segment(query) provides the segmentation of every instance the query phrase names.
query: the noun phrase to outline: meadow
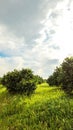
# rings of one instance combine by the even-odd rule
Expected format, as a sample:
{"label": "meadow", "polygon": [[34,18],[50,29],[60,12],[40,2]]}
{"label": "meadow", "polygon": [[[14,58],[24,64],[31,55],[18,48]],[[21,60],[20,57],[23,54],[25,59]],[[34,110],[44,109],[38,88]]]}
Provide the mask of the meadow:
{"label": "meadow", "polygon": [[73,130],[73,98],[69,96],[66,95],[60,87],[55,87],[57,86],[51,87],[46,83],[44,83],[40,85],[37,85],[37,88],[34,93],[30,96],[26,96],[22,94],[23,95],[18,94],[14,95],[9,94],[5,87],[4,88],[1,84],[0,87],[0,130]]}

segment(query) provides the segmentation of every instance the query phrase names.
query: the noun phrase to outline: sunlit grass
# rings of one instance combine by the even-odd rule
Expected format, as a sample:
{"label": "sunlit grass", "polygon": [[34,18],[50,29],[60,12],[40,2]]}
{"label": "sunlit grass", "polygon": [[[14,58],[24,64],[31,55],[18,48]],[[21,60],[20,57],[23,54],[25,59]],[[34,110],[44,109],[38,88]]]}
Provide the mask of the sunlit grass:
{"label": "sunlit grass", "polygon": [[63,95],[64,97],[64,92],[59,89],[60,88],[54,87],[49,87],[48,84],[45,83],[45,84],[38,85],[36,90],[35,93],[36,94],[34,94],[29,98],[28,96],[25,100],[25,102],[30,103],[28,104],[33,104],[37,102],[41,103],[42,102],[53,99],[57,98]]}
{"label": "sunlit grass", "polygon": [[72,97],[67,97],[67,96],[60,88],[56,87],[51,87],[47,85],[49,84],[43,83],[45,84],[38,85],[36,90],[34,94],[28,97],[24,95],[10,95],[7,91],[2,85],[0,88],[0,130],[72,130],[73,126],[73,101]]}
{"label": "sunlit grass", "polygon": [[5,91],[6,91],[6,88],[1,85],[0,86],[0,94]]}

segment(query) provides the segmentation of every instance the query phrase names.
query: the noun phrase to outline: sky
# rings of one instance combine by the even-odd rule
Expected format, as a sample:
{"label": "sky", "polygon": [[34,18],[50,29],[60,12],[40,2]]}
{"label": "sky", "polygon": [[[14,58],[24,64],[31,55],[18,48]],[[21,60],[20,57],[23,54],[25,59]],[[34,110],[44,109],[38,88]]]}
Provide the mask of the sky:
{"label": "sky", "polygon": [[19,70],[23,68],[29,68],[33,70],[34,74],[40,75],[44,78],[46,78],[53,73],[53,72],[56,67],[57,66],[61,64],[66,57],[73,56],[73,0],[0,0],[0,76],[2,76],[8,72],[17,69]]}

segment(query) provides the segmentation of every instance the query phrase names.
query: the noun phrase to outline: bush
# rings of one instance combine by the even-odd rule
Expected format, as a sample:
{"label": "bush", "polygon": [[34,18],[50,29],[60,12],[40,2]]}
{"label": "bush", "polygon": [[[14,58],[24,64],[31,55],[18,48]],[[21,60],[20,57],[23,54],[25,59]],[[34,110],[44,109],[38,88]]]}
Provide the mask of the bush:
{"label": "bush", "polygon": [[49,76],[48,80],[47,78],[47,83],[51,86],[55,85],[55,80],[52,74],[51,76]]}
{"label": "bush", "polygon": [[29,69],[23,69],[20,71],[15,70],[11,72],[9,72],[5,75],[3,77],[1,81],[2,84],[6,86],[8,91],[12,93],[24,93],[28,94],[32,93],[35,89],[36,88],[35,83],[33,79],[34,76],[31,70]]}
{"label": "bush", "polygon": [[62,70],[63,74],[62,79],[62,89],[66,92],[70,94],[73,92],[73,57],[68,58],[68,56],[63,62],[61,66],[62,66]]}
{"label": "bush", "polygon": [[19,73],[21,80],[23,77],[26,81],[27,80],[33,79],[34,76],[32,70],[30,69],[21,69],[23,70],[19,71]]}
{"label": "bush", "polygon": [[65,92],[69,94],[73,94],[73,57],[69,57],[71,58],[67,57],[60,66],[61,67],[57,67],[52,75],[48,77],[50,78],[47,79],[47,83],[49,83],[49,85],[54,85],[59,86],[60,85]]}
{"label": "bush", "polygon": [[28,80],[22,79],[17,85],[18,92],[21,93],[25,93],[27,95],[32,94],[30,93],[34,93],[33,92],[36,88],[35,82],[32,80],[26,81]]}
{"label": "bush", "polygon": [[34,80],[36,84],[40,84],[44,82],[43,78],[37,75],[34,75]]}
{"label": "bush", "polygon": [[1,83],[2,78],[0,76],[0,85]]}
{"label": "bush", "polygon": [[15,70],[11,72],[9,72],[5,75],[3,77],[1,83],[2,81],[2,84],[6,86],[9,92],[16,92],[17,90],[17,83],[21,80],[19,74],[20,73],[16,70]]}
{"label": "bush", "polygon": [[61,67],[56,67],[56,68],[52,75],[48,77],[50,78],[47,79],[47,83],[52,86],[54,85],[58,86],[61,85],[62,81],[62,67],[60,66]]}

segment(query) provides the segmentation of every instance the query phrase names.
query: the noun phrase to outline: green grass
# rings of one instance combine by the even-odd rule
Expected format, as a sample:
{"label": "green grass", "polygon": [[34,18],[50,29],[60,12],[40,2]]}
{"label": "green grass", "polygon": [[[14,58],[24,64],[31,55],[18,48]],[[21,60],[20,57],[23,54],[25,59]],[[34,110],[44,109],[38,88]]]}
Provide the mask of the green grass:
{"label": "green grass", "polygon": [[7,91],[3,86],[0,86],[0,130],[73,130],[73,101],[72,97],[67,97],[63,91],[56,87],[51,87],[47,85],[49,84],[43,83],[45,84],[38,85],[36,90],[34,94],[33,95],[28,97],[23,95],[10,95]]}

